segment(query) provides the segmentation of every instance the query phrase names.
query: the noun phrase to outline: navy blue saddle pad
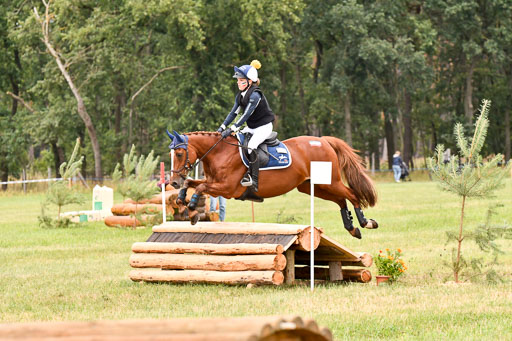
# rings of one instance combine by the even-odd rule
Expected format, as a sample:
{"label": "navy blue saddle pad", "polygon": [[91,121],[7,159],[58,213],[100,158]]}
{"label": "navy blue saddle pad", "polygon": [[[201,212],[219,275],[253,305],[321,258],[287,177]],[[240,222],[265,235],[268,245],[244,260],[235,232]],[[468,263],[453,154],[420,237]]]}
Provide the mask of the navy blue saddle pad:
{"label": "navy blue saddle pad", "polygon": [[[267,150],[270,154],[268,163],[262,167],[260,164],[260,170],[282,169],[290,166],[292,162],[292,157],[286,145],[280,141],[279,145],[273,146],[268,146]],[[247,158],[245,157],[241,147],[239,147],[240,156],[245,166],[248,167],[249,164]],[[245,137],[242,133],[236,133],[240,145],[244,145],[243,144]]]}

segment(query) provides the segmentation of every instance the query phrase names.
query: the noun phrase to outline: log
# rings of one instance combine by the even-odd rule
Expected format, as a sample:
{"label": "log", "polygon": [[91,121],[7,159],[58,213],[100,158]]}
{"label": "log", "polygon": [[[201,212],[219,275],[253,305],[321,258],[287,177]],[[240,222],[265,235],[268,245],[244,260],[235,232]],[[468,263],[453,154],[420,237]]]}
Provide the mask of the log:
{"label": "log", "polygon": [[236,255],[259,254],[282,254],[284,249],[282,245],[278,244],[248,244],[244,243],[234,244],[223,244],[201,243],[182,243],[160,242],[137,242],[132,245],[132,251],[136,253],[161,253],[176,254],[191,253],[200,254],[223,255]]}
{"label": "log", "polygon": [[[323,253],[321,245],[316,253],[315,251],[315,264],[320,265],[328,265],[329,262],[336,261],[340,261],[343,266],[356,266],[369,267],[373,264],[373,260],[372,256],[368,253],[362,252],[358,252],[354,253],[360,258],[348,258],[347,255],[338,255],[330,253]],[[310,257],[309,253],[302,252],[296,254],[296,264],[305,265],[310,265]]]}
{"label": "log", "polygon": [[293,284],[295,281],[295,250],[289,249],[288,249],[285,254],[286,260],[286,266],[284,271],[285,281],[286,284],[289,285]]}
{"label": "log", "polygon": [[107,216],[104,221],[107,226],[112,227],[120,227],[118,226],[126,227],[140,226],[144,225],[138,220],[137,221],[135,217],[127,216]]}
{"label": "log", "polygon": [[202,270],[227,271],[283,270],[286,265],[286,260],[285,256],[281,254],[275,255],[247,255],[233,256],[211,255],[180,254],[137,253],[130,256],[130,265],[135,268],[148,268],[179,269]]}
{"label": "log", "polygon": [[[304,251],[310,251],[311,249],[311,229],[308,225],[308,227],[304,229],[299,232],[297,242],[296,240],[297,245],[297,249]],[[321,240],[321,236],[322,232],[316,228],[314,230],[314,249],[316,249],[319,245]]]}
{"label": "log", "polygon": [[115,215],[124,216],[140,212],[146,211],[146,213],[158,213],[162,211],[161,205],[153,204],[137,204],[124,203],[120,204],[116,204],[111,208],[111,212]]}
{"label": "log", "polygon": [[[169,204],[173,205],[173,202],[176,206],[175,201],[178,195],[179,191],[177,190],[167,191],[166,189],[165,196],[165,201],[168,206]],[[149,198],[149,203],[156,204],[162,204],[162,194],[160,193],[155,195],[150,199]]]}
{"label": "log", "polygon": [[191,282],[206,283],[229,284],[270,284],[279,285],[283,283],[284,279],[282,271],[230,271],[226,272],[218,271],[188,270],[179,271],[171,270],[132,270],[128,276],[134,281],[159,282],[166,282],[187,283]]}
{"label": "log", "polygon": [[[366,269],[347,269],[343,268],[342,271],[343,277],[343,281],[352,281],[356,282],[367,283],[371,281],[372,277],[371,272]],[[297,279],[310,279],[310,269],[309,265],[304,267],[295,267],[295,275]],[[315,267],[315,279],[321,280],[325,280],[330,281],[329,268]]]}
{"label": "log", "polygon": [[[251,234],[282,234],[286,235],[293,234],[298,234],[309,227],[308,225],[303,225],[256,223],[224,222],[199,222],[195,225],[191,226],[190,223],[184,222],[169,222],[153,227],[153,232],[183,232],[206,233],[218,233]],[[314,228],[320,235],[323,231],[319,228]],[[309,232],[305,234],[309,236]]]}
{"label": "log", "polygon": [[313,323],[300,317],[287,317],[265,316],[263,317],[224,318],[203,318],[199,319],[185,318],[165,320],[146,320],[101,321],[61,322],[39,322],[0,324],[0,339],[4,340],[8,339],[17,340],[25,339],[38,340],[55,340],[59,339],[74,340],[163,340],[177,340],[192,341],[221,340],[225,341],[236,340],[282,340],[285,333],[289,340],[311,340],[328,341],[332,340],[332,333],[326,328],[313,328]]}
{"label": "log", "polygon": [[343,271],[341,262],[329,262],[329,277],[330,281],[340,281],[344,279],[342,270]]}

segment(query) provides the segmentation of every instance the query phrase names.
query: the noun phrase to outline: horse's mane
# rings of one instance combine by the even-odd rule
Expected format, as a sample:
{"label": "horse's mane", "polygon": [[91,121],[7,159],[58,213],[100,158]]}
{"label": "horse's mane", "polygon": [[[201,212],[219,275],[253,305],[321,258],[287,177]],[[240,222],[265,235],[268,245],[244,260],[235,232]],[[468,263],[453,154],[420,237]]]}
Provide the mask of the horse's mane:
{"label": "horse's mane", "polygon": [[195,132],[189,132],[184,134],[187,135],[197,135],[218,136],[221,134],[217,132],[203,131],[197,131]]}

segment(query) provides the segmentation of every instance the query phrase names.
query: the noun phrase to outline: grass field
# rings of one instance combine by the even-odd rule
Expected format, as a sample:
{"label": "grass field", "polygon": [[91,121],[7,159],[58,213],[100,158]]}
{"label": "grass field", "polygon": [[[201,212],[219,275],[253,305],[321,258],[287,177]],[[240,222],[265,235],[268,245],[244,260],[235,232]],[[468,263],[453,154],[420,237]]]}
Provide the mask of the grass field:
{"label": "grass field", "polygon": [[[249,289],[242,287],[196,285],[142,284],[128,280],[130,268],[128,262],[132,243],[146,240],[151,233],[149,229],[130,230],[109,228],[101,223],[86,223],[77,228],[65,229],[40,229],[37,222],[43,194],[0,194],[0,322],[193,317],[221,317],[284,314],[315,318],[319,324],[330,328],[337,339],[417,339],[496,340],[512,339],[512,246],[509,240],[499,242],[505,252],[499,259],[501,264],[498,270],[506,282],[499,284],[475,283],[456,285],[448,283],[450,272],[442,263],[449,261],[452,245],[446,245],[445,231],[457,231],[460,201],[457,197],[439,190],[436,184],[428,181],[416,181],[398,184],[378,181],[379,202],[377,206],[365,211],[366,216],[376,219],[380,225],[379,230],[363,230],[363,240],[353,239],[343,228],[337,205],[320,200],[315,201],[315,223],[325,229],[326,234],[353,250],[378,254],[379,250],[401,248],[409,269],[399,282],[390,286],[377,286],[373,284],[319,285],[312,294],[307,284],[290,287],[258,287]],[[255,204],[256,222],[288,221],[293,218],[296,224],[309,224],[309,197],[294,191],[278,198],[268,199],[262,204]],[[495,198],[487,200],[470,200],[466,212],[466,228],[471,229],[484,221],[487,207],[499,205],[494,223],[512,223],[512,180],[508,179]],[[251,221],[251,203],[229,200],[227,212],[227,221]],[[467,257],[481,254],[473,242],[463,243],[463,251]],[[91,209],[89,202],[81,207],[73,206],[65,210]]]}

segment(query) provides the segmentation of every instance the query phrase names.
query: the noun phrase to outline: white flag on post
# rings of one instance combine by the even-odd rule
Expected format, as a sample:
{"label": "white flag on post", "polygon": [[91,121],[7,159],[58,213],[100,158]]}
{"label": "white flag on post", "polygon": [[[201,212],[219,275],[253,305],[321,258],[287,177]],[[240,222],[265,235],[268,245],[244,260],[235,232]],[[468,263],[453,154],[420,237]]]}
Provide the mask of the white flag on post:
{"label": "white flag on post", "polygon": [[330,185],[332,181],[332,162],[312,161],[310,164],[310,182],[311,190],[310,188],[311,210],[311,228],[310,259],[310,267],[311,289],[313,292],[314,288],[314,222],[314,184],[326,184]]}

